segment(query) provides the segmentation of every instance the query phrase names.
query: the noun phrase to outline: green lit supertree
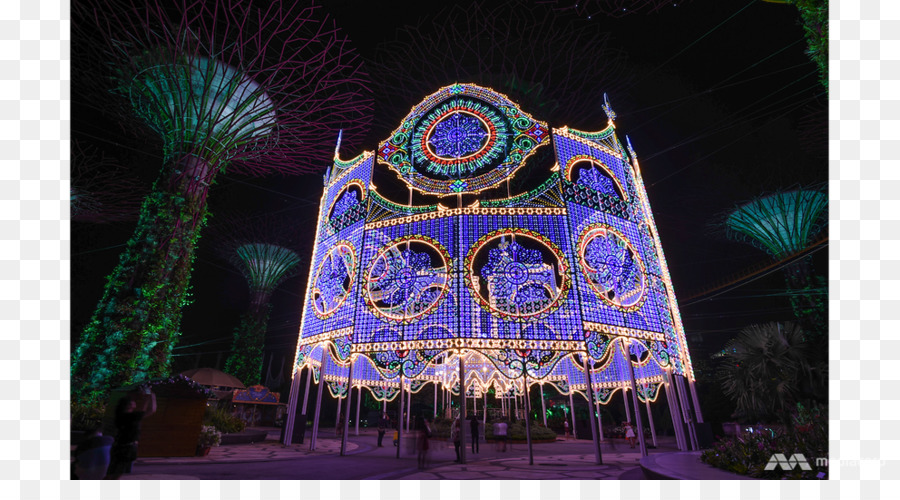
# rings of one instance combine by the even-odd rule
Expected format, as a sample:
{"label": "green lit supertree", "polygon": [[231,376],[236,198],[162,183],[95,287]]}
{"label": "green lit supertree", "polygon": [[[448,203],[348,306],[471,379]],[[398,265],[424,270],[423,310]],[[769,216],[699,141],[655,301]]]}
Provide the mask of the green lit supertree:
{"label": "green lit supertree", "polygon": [[765,251],[776,261],[788,263],[785,267],[787,286],[794,312],[807,335],[816,340],[824,340],[827,331],[826,322],[825,279],[816,275],[813,266],[812,255],[804,252],[814,245],[823,234],[827,220],[827,195],[819,190],[801,188],[762,196],[737,207],[726,215],[721,223],[730,238],[752,244]]}
{"label": "green lit supertree", "polygon": [[295,251],[278,245],[266,243],[246,243],[235,247],[231,260],[247,280],[250,290],[250,303],[234,332],[234,337],[231,352],[225,363],[225,371],[239,378],[246,385],[254,385],[260,383],[262,372],[263,354],[269,316],[271,309],[270,299],[275,288],[285,280],[297,273],[300,258]]}
{"label": "green lit supertree", "polygon": [[330,147],[340,127],[350,139],[366,128],[371,104],[359,58],[349,47],[349,43],[318,8],[279,1],[224,0],[217,2],[178,0],[173,2],[92,0],[72,4],[73,27],[80,43],[72,52],[79,63],[80,88],[105,92],[76,98],[91,100],[97,109],[132,122],[135,118],[162,140],[162,165],[152,190],[143,203],[137,226],[108,281],[92,319],[82,333],[72,357],[72,390],[74,400],[102,399],[114,387],[168,374],[172,348],[180,334],[181,308],[189,302],[188,287],[196,246],[207,216],[207,195],[218,174],[225,170],[252,175],[305,173],[321,170],[331,159]]}

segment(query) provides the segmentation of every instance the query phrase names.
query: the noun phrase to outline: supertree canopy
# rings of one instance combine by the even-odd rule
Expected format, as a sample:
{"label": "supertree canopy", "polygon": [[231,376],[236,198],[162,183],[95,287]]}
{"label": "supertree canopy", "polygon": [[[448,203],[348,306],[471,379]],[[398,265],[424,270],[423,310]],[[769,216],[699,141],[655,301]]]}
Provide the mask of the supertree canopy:
{"label": "supertree canopy", "polygon": [[[187,304],[187,290],[195,248],[207,214],[207,192],[222,170],[260,176],[272,173],[298,173],[314,171],[330,153],[320,145],[343,127],[347,136],[354,137],[369,123],[365,113],[370,107],[359,60],[335,27],[314,7],[296,7],[277,1],[255,4],[249,0],[154,2],[118,2],[95,0],[73,4],[73,25],[86,43],[81,55],[99,53],[86,60],[80,74],[98,79],[95,89],[110,89],[126,106],[118,108],[114,101],[106,109],[111,112],[126,110],[163,139],[163,163],[151,194],[145,199],[136,229],[110,278],[93,318],[82,335],[72,361],[73,393],[76,398],[102,396],[110,387],[168,373],[171,350],[179,334],[182,305]],[[112,100],[107,96],[94,96],[101,102]]]}
{"label": "supertree canopy", "polygon": [[[554,128],[533,117],[504,94],[475,84],[451,84],[426,97],[376,149],[348,160],[337,157],[326,175],[294,368],[311,367],[316,378],[323,377],[333,395],[342,397],[350,387],[366,387],[378,401],[392,400],[402,389],[417,392],[427,385],[481,397],[491,388],[500,398],[521,395],[534,383],[552,383],[562,394],[580,394],[606,404],[616,391],[632,388],[641,401],[653,401],[670,375],[692,379],[692,369],[675,296],[635,154],[618,140],[607,101],[608,125],[599,132],[585,132],[566,127]],[[538,188],[512,193],[509,182],[513,176],[536,177]],[[544,148],[548,161],[524,170],[526,160]],[[414,204],[412,191],[435,198],[434,204]],[[379,169],[394,173],[375,184],[372,177]],[[390,201],[391,193],[407,193],[406,200]]]}
{"label": "supertree canopy", "polygon": [[799,189],[760,197],[737,208],[728,215],[725,222],[733,238],[742,239],[763,249],[775,259],[780,259],[800,251],[808,247],[825,227],[825,216],[828,200],[825,194],[817,190]]}
{"label": "supertree canopy", "polygon": [[817,336],[826,334],[826,310],[824,296],[824,280],[814,274],[811,255],[802,253],[815,243],[825,229],[827,218],[828,195],[816,189],[806,189],[800,188],[759,197],[736,208],[725,216],[723,224],[730,238],[749,243],[764,250],[775,260],[790,262],[785,268],[788,288],[791,293],[791,301],[796,315],[808,335]]}
{"label": "supertree canopy", "polygon": [[249,243],[238,246],[235,250],[233,261],[247,280],[250,290],[250,303],[247,311],[242,317],[239,325],[235,330],[231,353],[226,361],[225,371],[237,377],[246,385],[257,385],[261,377],[265,339],[271,307],[270,302],[271,294],[280,283],[295,274],[301,258],[293,250],[273,244],[261,243]]}

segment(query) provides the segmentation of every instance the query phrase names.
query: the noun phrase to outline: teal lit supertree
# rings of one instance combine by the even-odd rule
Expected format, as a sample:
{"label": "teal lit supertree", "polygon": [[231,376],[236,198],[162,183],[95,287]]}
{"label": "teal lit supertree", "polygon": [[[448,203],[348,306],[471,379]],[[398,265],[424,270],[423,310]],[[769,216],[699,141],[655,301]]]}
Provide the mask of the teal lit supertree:
{"label": "teal lit supertree", "polygon": [[759,197],[736,208],[726,215],[723,222],[727,235],[733,239],[749,243],[765,251],[775,260],[788,262],[785,268],[788,289],[795,314],[807,335],[817,339],[824,339],[826,331],[825,279],[815,274],[811,255],[804,252],[815,244],[826,228],[828,195],[818,190],[800,188]]}
{"label": "teal lit supertree", "polygon": [[172,348],[180,334],[181,310],[189,301],[188,287],[196,246],[207,216],[207,193],[221,171],[256,175],[314,172],[330,161],[332,151],[319,145],[332,141],[341,126],[348,139],[367,127],[366,111],[372,108],[360,62],[347,41],[318,8],[274,0],[262,3],[246,0],[153,2],[92,0],[72,5],[73,24],[81,44],[72,54],[81,61],[78,78],[95,81],[95,85],[80,84],[80,88],[96,89],[98,95],[78,97],[93,102],[98,110],[132,122],[135,118],[162,140],[162,164],[151,192],[143,202],[137,226],[108,281],[91,321],[82,333],[72,356],[73,399],[82,400],[102,398],[114,387],[168,374]]}
{"label": "teal lit supertree", "polygon": [[260,383],[262,371],[263,355],[269,316],[271,309],[270,299],[275,288],[285,280],[295,275],[301,258],[292,250],[278,245],[265,243],[248,243],[235,247],[231,261],[242,273],[247,280],[250,290],[250,303],[234,333],[234,338],[231,352],[225,363],[225,371],[239,378],[246,385],[254,385]]}

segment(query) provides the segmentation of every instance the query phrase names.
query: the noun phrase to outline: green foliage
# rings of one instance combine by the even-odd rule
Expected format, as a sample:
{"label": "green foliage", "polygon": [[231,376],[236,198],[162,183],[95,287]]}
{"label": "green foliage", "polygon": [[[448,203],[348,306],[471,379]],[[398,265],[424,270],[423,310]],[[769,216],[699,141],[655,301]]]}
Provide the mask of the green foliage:
{"label": "green foliage", "polygon": [[180,171],[181,165],[171,165],[163,170],[151,193],[144,201],[136,229],[120,257],[118,265],[108,277],[104,292],[90,322],[83,332],[72,359],[72,399],[84,403],[105,400],[112,389],[169,374],[172,348],[180,334],[181,311],[188,297],[188,289],[196,245],[206,218],[206,189],[189,184]]}
{"label": "green foliage", "polygon": [[212,407],[208,407],[204,416],[203,423],[205,425],[211,426],[223,433],[237,433],[242,432],[245,428],[245,422],[241,419],[233,415],[225,409]]}
{"label": "green foliage", "polygon": [[96,402],[88,403],[84,403],[72,402],[70,407],[71,415],[71,430],[76,431],[88,431],[101,426],[106,407],[104,404]]}
{"label": "green foliage", "polygon": [[809,345],[804,339],[802,331],[792,322],[752,325],[742,330],[740,334],[726,345],[723,361],[719,371],[723,392],[736,403],[738,414],[748,421],[767,419],[777,416],[784,420],[788,411],[799,401],[810,398],[821,399],[825,385],[824,375],[809,362]]}
{"label": "green foliage", "polygon": [[[716,467],[739,474],[765,479],[815,479],[820,472],[828,472],[825,467],[817,467],[815,458],[828,458],[827,415],[819,406],[806,407],[798,404],[791,415],[789,424],[785,430],[769,429],[759,429],[754,432],[718,439],[713,448],[702,453],[701,460]],[[787,457],[799,453],[803,455],[813,470],[805,471],[798,466],[787,472],[778,466],[773,470],[764,470],[774,453],[781,453]]]}
{"label": "green foliage", "polygon": [[824,87],[828,89],[828,0],[788,0],[788,2],[796,6],[800,13],[805,36],[807,41],[807,54],[817,65],[819,69],[820,81]]}
{"label": "green foliage", "polygon": [[[531,421],[531,439],[556,439],[556,433],[536,421]],[[525,440],[525,422],[520,420],[510,423],[506,431],[510,439],[518,439]],[[491,438],[494,434],[493,429],[491,429]]]}
{"label": "green foliage", "polygon": [[221,439],[221,433],[213,426],[204,425],[202,428],[198,438],[198,446],[205,448],[206,447],[210,447],[219,446]]}
{"label": "green foliage", "polygon": [[259,384],[261,380],[265,341],[269,314],[271,304],[260,304],[259,310],[251,310],[243,315],[239,324],[234,331],[232,349],[230,354],[225,363],[224,371],[238,378],[247,386]]}

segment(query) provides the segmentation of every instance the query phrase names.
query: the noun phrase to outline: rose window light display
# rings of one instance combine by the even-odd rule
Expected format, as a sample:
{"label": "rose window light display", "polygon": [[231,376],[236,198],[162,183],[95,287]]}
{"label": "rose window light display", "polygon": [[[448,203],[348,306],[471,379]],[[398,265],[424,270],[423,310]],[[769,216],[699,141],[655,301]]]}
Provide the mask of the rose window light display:
{"label": "rose window light display", "polygon": [[[640,429],[649,424],[655,442],[655,428],[649,409],[664,389],[671,416],[689,425],[674,425],[680,449],[698,448],[694,422],[702,422],[687,345],[675,295],[634,150],[616,136],[613,111],[606,100],[606,127],[596,133],[548,126],[499,92],[473,84],[453,84],[438,90],[411,109],[395,131],[375,149],[346,160],[339,156],[340,143],[325,177],[297,348],[285,436],[287,445],[299,403],[307,414],[309,381],[327,386],[331,397],[348,398],[367,389],[375,400],[398,405],[402,416],[413,392],[434,395],[434,416],[450,417],[449,400],[457,397],[462,414],[524,417],[530,410],[529,390],[550,383],[571,405],[578,396],[594,405],[623,404]],[[311,446],[314,450],[321,399],[315,402]],[[590,411],[595,444],[602,440],[602,425]],[[301,371],[308,370],[307,389],[301,392]],[[343,423],[348,426],[350,404],[343,404]],[[597,444],[596,462],[603,461]]]}

